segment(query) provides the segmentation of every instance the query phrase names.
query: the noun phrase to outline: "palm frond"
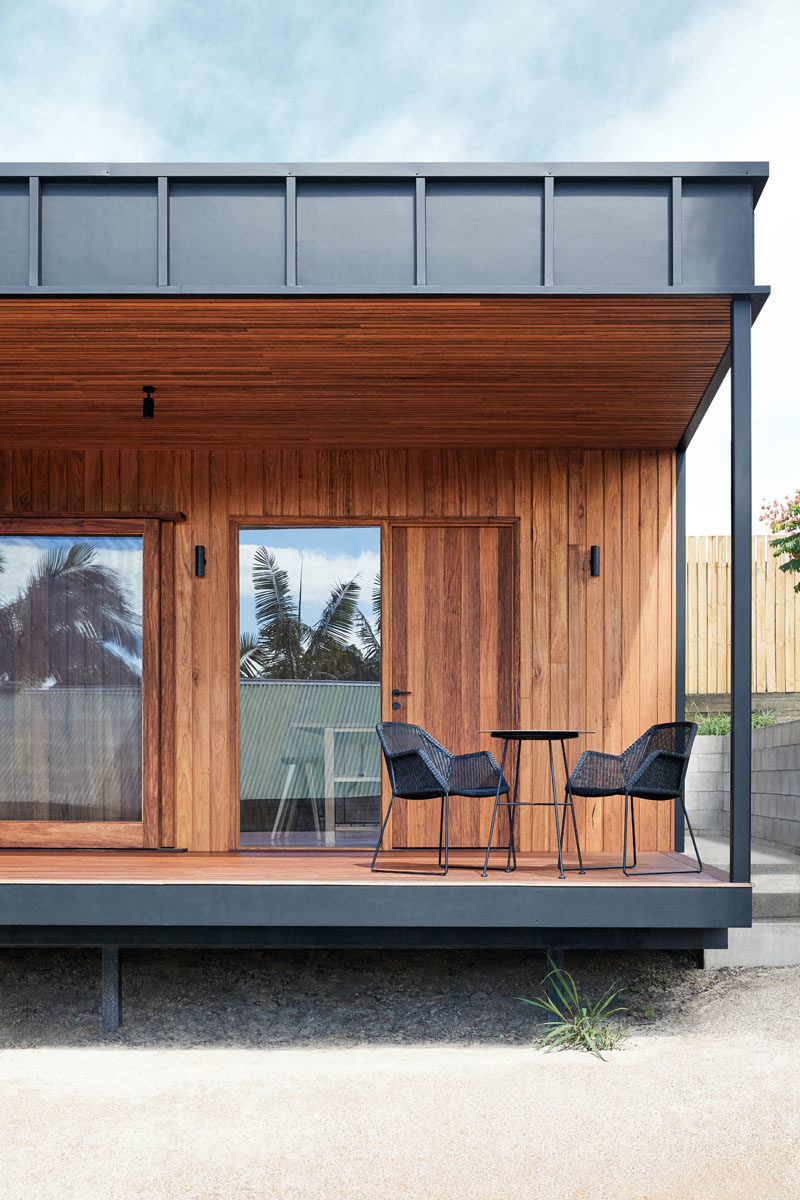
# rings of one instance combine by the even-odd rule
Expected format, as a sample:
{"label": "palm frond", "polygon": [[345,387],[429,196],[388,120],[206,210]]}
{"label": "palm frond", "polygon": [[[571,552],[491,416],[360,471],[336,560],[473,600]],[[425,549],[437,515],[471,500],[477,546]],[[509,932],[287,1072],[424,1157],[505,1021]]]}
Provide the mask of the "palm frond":
{"label": "palm frond", "polygon": [[253,582],[255,593],[255,601],[256,615],[259,625],[265,626],[285,623],[297,620],[297,609],[290,590],[288,572],[278,567],[274,554],[266,547],[260,546],[255,549],[253,564]]}
{"label": "palm frond", "polygon": [[240,676],[249,679],[255,679],[263,677],[265,664],[264,659],[263,647],[259,636],[251,632],[243,632],[240,636],[239,663]]}
{"label": "palm frond", "polygon": [[256,547],[253,564],[253,582],[255,594],[256,617],[260,630],[260,639],[267,654],[274,662],[274,668],[280,677],[297,678],[301,650],[300,646],[302,634],[297,603],[292,596],[287,572],[278,566],[274,554],[266,547]]}
{"label": "palm frond", "polygon": [[373,621],[373,626],[379,637],[382,631],[382,590],[381,575],[380,571],[376,573],[373,583],[372,595]]}
{"label": "palm frond", "polygon": [[361,594],[357,576],[349,581],[335,584],[321,616],[312,631],[305,652],[306,656],[313,660],[316,649],[326,640],[341,646],[346,645],[352,636],[358,599]]}
{"label": "palm frond", "polygon": [[[78,680],[86,685],[96,679],[108,682],[128,682],[142,675],[134,660],[140,658],[142,646],[141,616],[134,610],[116,571],[96,561],[96,548],[87,542],[53,546],[41,555],[21,592],[3,609],[3,674],[34,684],[53,679],[62,683]],[[46,638],[29,636],[33,630],[46,631]]]}
{"label": "palm frond", "polygon": [[372,626],[361,610],[357,610],[355,617],[356,630],[364,648],[366,661],[371,662],[380,662],[381,644]]}

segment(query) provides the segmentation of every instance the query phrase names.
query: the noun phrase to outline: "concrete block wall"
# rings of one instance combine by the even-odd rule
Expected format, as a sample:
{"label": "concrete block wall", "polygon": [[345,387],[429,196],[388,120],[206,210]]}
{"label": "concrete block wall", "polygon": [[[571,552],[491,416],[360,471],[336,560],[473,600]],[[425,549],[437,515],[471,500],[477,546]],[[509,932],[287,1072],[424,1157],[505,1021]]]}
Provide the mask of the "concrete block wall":
{"label": "concrete block wall", "polygon": [[[800,720],[752,731],[752,834],[753,838],[800,851]],[[702,832],[722,834],[729,833],[730,735],[718,737],[696,737],[686,781],[686,803],[694,828]]]}

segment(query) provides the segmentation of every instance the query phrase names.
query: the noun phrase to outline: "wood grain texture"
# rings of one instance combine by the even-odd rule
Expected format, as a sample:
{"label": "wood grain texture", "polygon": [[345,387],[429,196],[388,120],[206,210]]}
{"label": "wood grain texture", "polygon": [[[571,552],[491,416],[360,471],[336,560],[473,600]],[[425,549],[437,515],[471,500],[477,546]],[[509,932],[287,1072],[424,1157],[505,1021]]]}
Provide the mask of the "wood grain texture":
{"label": "wood grain texture", "polygon": [[0,847],[39,848],[50,846],[57,847],[73,847],[77,849],[120,849],[143,847],[145,838],[145,828],[141,822],[97,821],[60,821],[36,820],[32,821],[0,821]]}
{"label": "wood grain texture", "polygon": [[[731,603],[731,549],[729,536],[687,537],[686,604],[687,608],[686,655],[686,687],[688,695],[730,693]],[[780,570],[780,560],[775,558],[765,534],[752,537],[752,691],[756,693],[800,691],[800,593],[795,592],[793,576]]]}
{"label": "wood grain texture", "polygon": [[[675,448],[729,343],[729,302],[722,297],[0,298],[0,439],[6,448],[57,445],[77,451],[120,449],[123,495],[136,448]],[[444,513],[431,479],[431,515],[445,515],[447,505],[470,506],[477,477],[467,459],[448,459],[442,482],[447,496]],[[50,477],[52,507],[82,500],[80,458],[63,457]],[[336,479],[336,510],[342,516],[352,504],[354,490],[335,462],[325,463]],[[142,380],[155,385],[155,420],[141,419]],[[288,511],[305,512],[313,502],[304,464],[304,503]]]}
{"label": "wood grain texture", "polygon": [[[384,859],[409,874],[388,876],[370,873],[370,852],[310,850],[239,851],[226,854],[197,853],[165,854],[119,850],[113,854],[72,851],[63,854],[55,850],[11,852],[0,852],[0,883],[61,883],[161,885],[214,884],[278,885],[299,882],[307,886],[362,883],[368,889],[429,886],[437,889],[455,887],[499,887],[552,886],[561,888],[622,886],[628,893],[643,888],[667,888],[725,887],[749,890],[751,884],[729,883],[725,873],[707,865],[702,874],[666,875],[659,878],[623,876],[621,871],[608,870],[582,876],[573,872],[564,880],[559,879],[556,861],[550,853],[519,853],[517,871],[508,876],[503,872],[481,877],[482,859],[479,852],[462,851],[453,857],[475,869],[453,871],[445,878],[414,875],[414,871],[431,870],[430,851],[390,851]],[[641,855],[641,867],[652,870],[687,867],[693,860],[683,855],[652,852]],[[596,854],[590,863],[604,866],[613,856]]]}
{"label": "wood grain texture", "polygon": [[[672,711],[674,646],[673,545],[674,456],[670,452],[506,450],[237,450],[73,451],[11,448],[0,453],[0,495],[7,513],[50,512],[53,489],[93,513],[183,511],[186,522],[161,527],[162,629],[161,756],[162,842],[197,851],[232,851],[237,837],[235,661],[235,518],[258,524],[345,520],[378,523],[417,519],[424,524],[397,528],[383,539],[385,594],[387,661],[399,659],[399,647],[408,646],[413,671],[423,672],[426,652],[441,715],[432,707],[429,723],[459,739],[451,713],[462,709],[471,731],[493,721],[477,694],[495,704],[499,665],[496,640],[469,650],[476,615],[501,590],[508,592],[519,677],[513,688],[514,721],[541,726],[568,720],[597,732],[569,750],[570,766],[581,747],[619,751],[641,732],[647,718],[661,719]],[[599,853],[619,850],[622,832],[620,803],[577,802],[584,841]],[[453,611],[440,630],[428,622],[424,592],[394,594],[389,588],[431,567],[442,578],[444,603]],[[552,852],[555,846],[552,816],[546,809],[526,809],[520,818],[520,850]],[[522,760],[522,789],[541,796],[550,785],[546,748],[530,747]],[[500,569],[496,544],[506,521],[517,521],[514,578]],[[670,848],[671,811],[664,805],[654,820],[641,813],[655,851]],[[467,645],[461,672],[438,664],[428,647],[444,647],[446,636]],[[205,579],[194,578],[194,545],[205,544],[208,560]],[[384,671],[383,714],[391,716],[389,688],[408,686]],[[588,576],[589,545],[601,546],[601,577]],[[465,565],[476,556],[483,565],[476,590]],[[430,638],[428,645],[408,633],[408,621]],[[440,530],[429,548],[425,525]]]}
{"label": "wood grain texture", "polygon": [[[456,754],[497,748],[478,730],[501,726],[512,719],[515,708],[515,586],[513,525],[391,524],[388,533],[391,543],[391,604],[388,615],[392,630],[391,685],[410,694],[399,698],[400,710],[392,710],[392,718],[421,725]],[[438,801],[396,801],[392,815],[392,846],[430,846],[438,841],[440,806]],[[450,803],[450,845],[473,848],[487,842],[493,801],[454,797]],[[504,838],[508,826],[504,818],[495,832],[496,845]],[[444,462],[443,473],[451,472],[451,487],[457,464]]]}

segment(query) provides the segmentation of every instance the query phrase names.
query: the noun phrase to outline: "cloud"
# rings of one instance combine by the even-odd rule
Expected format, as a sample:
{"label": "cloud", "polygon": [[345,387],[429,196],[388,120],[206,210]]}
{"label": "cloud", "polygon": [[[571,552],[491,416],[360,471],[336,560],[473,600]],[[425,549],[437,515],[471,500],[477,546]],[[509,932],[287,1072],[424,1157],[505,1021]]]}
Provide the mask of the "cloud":
{"label": "cloud", "polygon": [[[360,605],[368,617],[370,613],[373,580],[380,570],[380,557],[375,551],[363,551],[356,556],[340,552],[329,554],[312,549],[299,550],[286,547],[270,547],[280,568],[288,572],[291,591],[296,598],[299,593],[302,567],[302,617],[306,623],[313,624],[318,620],[334,585],[357,577],[361,587]],[[242,628],[254,628],[254,608],[253,561],[257,546],[243,543],[240,547],[240,597],[242,604]]]}
{"label": "cloud", "polygon": [[[773,292],[753,330],[753,441],[754,513],[759,509],[762,497],[780,495],[797,487],[800,458],[800,405],[792,351],[797,335],[796,279],[800,263],[796,198],[800,191],[796,133],[800,125],[800,91],[797,86],[797,47],[800,43],[800,6],[786,0],[750,0],[735,4],[716,4],[700,12],[671,37],[661,52],[668,70],[666,88],[644,105],[629,105],[609,119],[591,124],[557,143],[557,156],[593,159],[718,160],[771,160],[771,177],[756,211],[756,282],[772,284]],[[688,520],[690,533],[724,533],[730,528],[730,454],[729,387],[723,387],[694,440],[687,457]]]}
{"label": "cloud", "polygon": [[118,581],[135,613],[142,615],[142,560],[141,539],[131,539],[127,545],[123,545],[121,539],[62,539],[39,537],[10,536],[0,538],[0,550],[5,560],[3,568],[0,572],[0,605],[13,600],[25,589],[30,578],[36,572],[42,556],[48,549],[60,542],[86,541],[95,547],[95,562],[115,572]]}
{"label": "cloud", "polygon": [[[800,6],[793,0],[621,0],[608,5],[586,0],[337,0],[161,0],[5,0],[0,7],[0,160],[57,161],[615,160],[772,159],[772,177],[757,211],[757,278],[775,289],[754,331],[754,498],[795,489],[800,449],[794,364],[794,280],[798,266],[796,202],[799,186],[796,141],[800,118],[795,59],[800,37]],[[690,520],[697,532],[722,532],[728,520],[726,397],[721,395],[694,442],[689,462]]]}
{"label": "cloud", "polygon": [[562,132],[611,113],[652,90],[652,76],[638,67],[644,51],[650,54],[699,6],[691,0],[642,5],[639,0],[619,0],[605,7],[592,0],[436,0],[339,0],[293,0],[168,0],[3,0],[0,21],[0,156],[11,161],[165,159],[209,160],[486,159],[549,157],[551,144]]}

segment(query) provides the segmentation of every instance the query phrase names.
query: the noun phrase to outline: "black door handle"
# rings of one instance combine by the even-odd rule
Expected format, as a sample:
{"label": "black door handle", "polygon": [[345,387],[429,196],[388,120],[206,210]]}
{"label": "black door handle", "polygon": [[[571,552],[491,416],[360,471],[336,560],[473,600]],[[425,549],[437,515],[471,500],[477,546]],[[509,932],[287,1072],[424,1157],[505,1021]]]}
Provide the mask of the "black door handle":
{"label": "black door handle", "polygon": [[408,695],[413,694],[409,691],[404,691],[397,689],[393,689],[391,694],[393,696]]}

